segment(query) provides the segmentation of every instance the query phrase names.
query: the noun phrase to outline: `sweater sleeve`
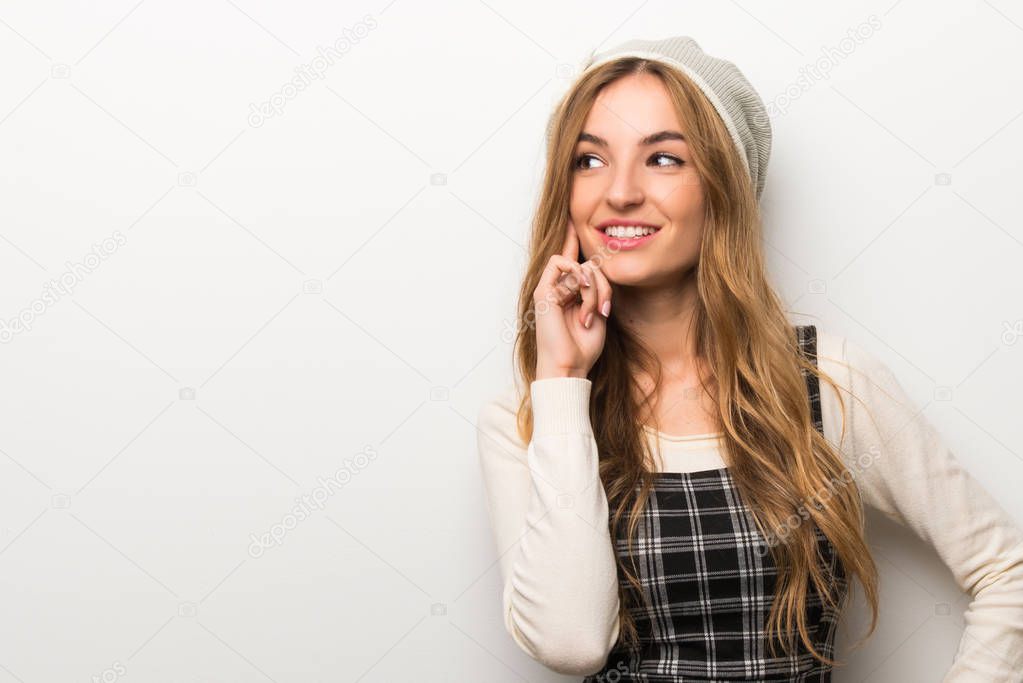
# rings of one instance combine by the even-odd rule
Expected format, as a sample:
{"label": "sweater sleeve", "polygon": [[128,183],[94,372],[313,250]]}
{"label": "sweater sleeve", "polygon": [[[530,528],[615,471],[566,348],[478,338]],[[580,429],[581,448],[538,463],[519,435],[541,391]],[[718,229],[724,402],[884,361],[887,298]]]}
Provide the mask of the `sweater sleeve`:
{"label": "sweater sleeve", "polygon": [[[966,625],[952,665],[943,683],[990,683],[1020,681],[1023,670],[1023,532],[999,503],[961,466],[936,429],[910,399],[889,368],[874,355],[843,337],[824,335],[820,346],[822,366],[852,395],[844,394],[848,438],[842,442],[843,455],[859,486],[864,503],[911,530],[935,549],[961,589],[973,597],[964,615]],[[836,399],[827,382],[822,382],[822,405],[827,429],[836,434],[841,428]]]}
{"label": "sweater sleeve", "polygon": [[608,502],[598,474],[598,455],[589,417],[590,380],[566,377],[535,380],[530,387],[535,426],[530,444],[523,444],[516,430],[517,395],[513,389],[482,406],[478,416],[478,451],[487,498],[488,512],[498,551],[502,584],[502,603],[505,628],[519,647],[531,657],[558,673],[584,675],[601,670],[619,635],[617,563],[608,528]]}

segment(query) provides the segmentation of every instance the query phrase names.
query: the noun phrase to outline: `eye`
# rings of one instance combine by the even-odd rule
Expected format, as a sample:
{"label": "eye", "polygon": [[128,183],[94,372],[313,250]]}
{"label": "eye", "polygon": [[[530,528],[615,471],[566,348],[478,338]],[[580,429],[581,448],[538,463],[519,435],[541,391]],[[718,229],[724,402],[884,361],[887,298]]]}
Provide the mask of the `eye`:
{"label": "eye", "polygon": [[591,161],[602,164],[601,160],[593,154],[586,153],[576,156],[574,162],[574,168],[580,170],[592,169],[598,167],[590,164]]}
{"label": "eye", "polygon": [[656,166],[662,167],[679,166],[683,165],[684,162],[679,158],[672,155],[661,152],[653,154],[650,158],[650,161]]}

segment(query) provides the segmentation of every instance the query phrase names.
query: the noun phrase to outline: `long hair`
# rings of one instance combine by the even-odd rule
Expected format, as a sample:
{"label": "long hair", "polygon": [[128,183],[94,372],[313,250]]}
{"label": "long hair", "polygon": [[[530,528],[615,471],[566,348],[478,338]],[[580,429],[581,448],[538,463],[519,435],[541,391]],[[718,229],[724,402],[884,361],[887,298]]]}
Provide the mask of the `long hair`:
{"label": "long hair", "polygon": [[[533,220],[528,263],[519,296],[515,358],[526,387],[534,380],[537,356],[533,294],[549,258],[562,250],[572,185],[573,160],[579,134],[600,90],[618,78],[639,72],[659,76],[670,95],[702,183],[706,213],[696,275],[698,298],[692,326],[704,390],[712,380],[726,458],[735,484],[765,537],[779,540],[768,545],[777,569],[776,591],[766,628],[772,654],[776,636],[786,654],[793,648],[795,632],[812,655],[826,664],[842,664],[815,649],[807,627],[806,605],[812,588],[826,605],[841,611],[846,597],[820,556],[814,525],[832,542],[844,577],[858,579],[874,617],[863,641],[876,629],[878,613],[878,573],[865,538],[861,497],[840,456],[813,425],[803,369],[837,388],[834,381],[799,353],[798,340],[766,273],[761,244],[761,218],[754,187],[723,122],[701,91],[681,72],[653,61],[630,56],[602,64],[586,72],[562,99],[552,117],[544,179]],[[633,556],[633,537],[655,480],[641,418],[661,384],[661,369],[656,355],[636,336],[620,324],[613,312],[608,320],[604,350],[587,377],[592,383],[590,415],[600,456],[599,472],[611,509],[609,531],[613,540],[625,531],[629,560],[617,556],[618,570],[632,590],[620,581],[620,643],[638,648],[638,631],[629,610],[632,599],[642,594]],[[525,392],[518,409],[517,428],[526,443],[531,439],[533,422],[529,392]],[[645,394],[636,379],[640,372],[654,379],[654,390]],[[790,524],[799,511],[809,523]]]}

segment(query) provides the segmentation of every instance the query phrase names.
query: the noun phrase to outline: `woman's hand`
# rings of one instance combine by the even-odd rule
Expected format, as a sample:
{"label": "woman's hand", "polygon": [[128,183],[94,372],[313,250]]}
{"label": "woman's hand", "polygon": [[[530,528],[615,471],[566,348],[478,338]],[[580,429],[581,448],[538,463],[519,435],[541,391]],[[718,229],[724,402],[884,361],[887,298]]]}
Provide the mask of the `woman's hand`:
{"label": "woman's hand", "polygon": [[561,254],[551,256],[542,274],[533,296],[536,317],[537,357],[536,379],[571,376],[585,378],[602,352],[606,336],[606,319],[610,312],[612,290],[609,282],[597,263],[591,260],[578,264],[579,242],[573,223],[568,220],[566,237]]}

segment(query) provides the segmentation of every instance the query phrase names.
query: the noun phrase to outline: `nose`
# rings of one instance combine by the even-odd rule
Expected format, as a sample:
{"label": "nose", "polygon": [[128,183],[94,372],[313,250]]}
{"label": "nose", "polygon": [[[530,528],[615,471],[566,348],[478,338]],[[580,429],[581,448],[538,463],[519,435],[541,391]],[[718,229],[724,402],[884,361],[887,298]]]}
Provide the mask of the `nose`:
{"label": "nose", "polygon": [[616,210],[623,210],[641,205],[645,198],[642,187],[635,177],[634,170],[627,165],[620,165],[615,172],[611,184],[607,189],[606,198],[609,205]]}

